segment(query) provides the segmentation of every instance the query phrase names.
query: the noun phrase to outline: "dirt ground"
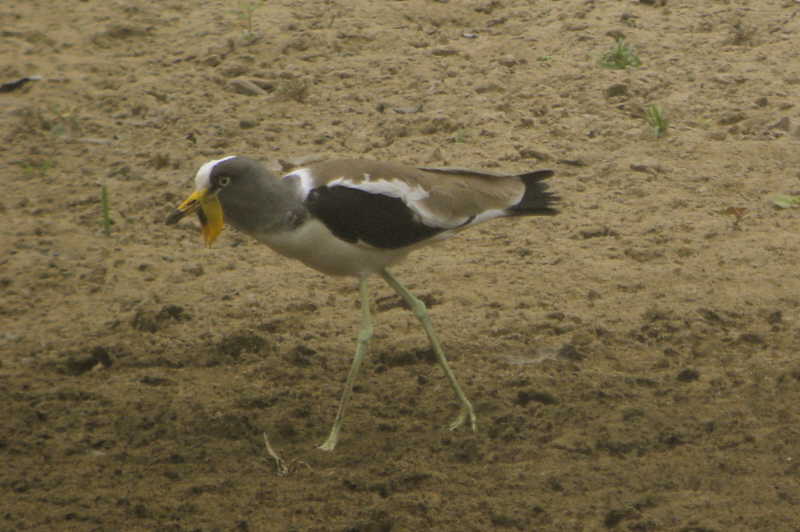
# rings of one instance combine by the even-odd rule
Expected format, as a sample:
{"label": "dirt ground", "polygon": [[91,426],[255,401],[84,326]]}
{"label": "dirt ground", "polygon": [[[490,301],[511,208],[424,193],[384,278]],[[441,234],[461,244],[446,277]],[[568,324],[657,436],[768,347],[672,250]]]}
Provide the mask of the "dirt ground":
{"label": "dirt ground", "polygon": [[[800,530],[800,278],[800,209],[773,206],[776,194],[800,194],[800,64],[797,59],[800,3],[792,0],[630,1],[545,0],[267,1],[26,0],[0,3],[0,83],[38,74],[42,79],[1,94],[0,296],[0,530],[182,531],[657,530],[703,531]],[[373,280],[377,330],[335,453],[316,450],[328,432],[353,352],[358,320],[355,280],[324,277],[229,229],[211,249],[203,248],[196,220],[167,228],[163,219],[191,190],[195,170],[206,160],[239,153],[276,164],[313,153],[514,172],[552,167],[562,212],[556,217],[497,220],[414,254],[393,272],[427,303],[458,378],[478,413],[479,432],[444,430],[458,407],[415,319],[379,279]],[[602,68],[598,62],[620,34],[635,48],[642,65],[625,71]],[[667,136],[657,139],[643,115],[650,104],[659,104],[670,121]],[[289,475],[279,476],[263,445],[263,432],[289,464]],[[104,224],[102,190],[110,203]]]}

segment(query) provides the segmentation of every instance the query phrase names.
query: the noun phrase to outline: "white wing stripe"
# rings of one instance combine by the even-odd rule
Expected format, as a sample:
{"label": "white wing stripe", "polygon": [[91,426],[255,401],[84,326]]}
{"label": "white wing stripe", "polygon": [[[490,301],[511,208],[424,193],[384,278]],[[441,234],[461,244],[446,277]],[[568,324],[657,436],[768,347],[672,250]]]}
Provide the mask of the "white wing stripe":
{"label": "white wing stripe", "polygon": [[339,186],[343,186],[374,194],[381,194],[387,196],[401,199],[407,203],[423,200],[429,196],[428,192],[419,185],[412,187],[407,183],[397,179],[371,181],[369,175],[365,173],[363,181],[357,183],[345,178],[338,178],[329,182],[327,187]]}

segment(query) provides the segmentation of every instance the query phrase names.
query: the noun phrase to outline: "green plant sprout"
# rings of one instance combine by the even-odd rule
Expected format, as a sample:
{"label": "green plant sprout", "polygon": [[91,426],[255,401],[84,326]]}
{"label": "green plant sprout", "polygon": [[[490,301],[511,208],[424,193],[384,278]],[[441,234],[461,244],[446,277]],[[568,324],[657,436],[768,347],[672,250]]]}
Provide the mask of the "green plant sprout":
{"label": "green plant sprout", "polygon": [[63,109],[57,104],[53,104],[49,106],[49,110],[56,118],[52,120],[48,120],[46,128],[54,135],[59,137],[64,136],[76,135],[80,133],[80,125],[74,108],[67,110]]}
{"label": "green plant sprout", "polygon": [[772,198],[772,203],[777,207],[784,209],[796,207],[800,207],[800,195],[792,195],[780,194],[782,195],[777,195]]}
{"label": "green plant sprout", "polygon": [[645,112],[645,119],[652,129],[656,137],[660,138],[666,135],[669,124],[669,120],[665,116],[663,110],[657,105],[649,105]]}
{"label": "green plant sprout", "polygon": [[35,161],[30,159],[28,160],[16,162],[16,164],[20,166],[26,178],[41,177],[45,177],[48,171],[56,165],[52,160]]}
{"label": "green plant sprout", "polygon": [[239,4],[239,8],[233,12],[245,27],[243,34],[243,40],[246,46],[247,45],[255,43],[260,37],[260,33],[255,29],[254,20],[254,13],[260,6],[260,2],[253,1],[249,2],[243,2]]}
{"label": "green plant sprout", "polygon": [[600,61],[600,65],[605,68],[614,69],[621,69],[634,68],[640,66],[641,62],[632,46],[628,45],[625,41],[625,39],[620,37],[616,41],[612,49],[604,54]]}

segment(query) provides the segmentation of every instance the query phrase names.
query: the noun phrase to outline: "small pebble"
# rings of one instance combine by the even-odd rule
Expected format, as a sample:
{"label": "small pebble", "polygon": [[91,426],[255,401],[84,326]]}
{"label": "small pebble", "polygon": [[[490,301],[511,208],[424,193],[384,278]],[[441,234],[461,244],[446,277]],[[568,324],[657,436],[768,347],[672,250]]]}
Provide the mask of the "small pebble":
{"label": "small pebble", "polygon": [[229,89],[239,94],[250,96],[260,96],[267,95],[267,91],[266,91],[250,80],[239,78],[228,81]]}

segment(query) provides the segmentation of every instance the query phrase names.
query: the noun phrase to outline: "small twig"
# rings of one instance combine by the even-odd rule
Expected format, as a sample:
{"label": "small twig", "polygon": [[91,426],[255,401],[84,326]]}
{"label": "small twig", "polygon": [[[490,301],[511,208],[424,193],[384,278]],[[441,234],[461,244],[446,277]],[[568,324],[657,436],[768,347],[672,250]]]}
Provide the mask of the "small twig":
{"label": "small twig", "polygon": [[731,216],[734,218],[732,226],[733,230],[741,230],[740,223],[747,215],[749,211],[747,208],[731,206],[719,212],[719,213],[724,215]]}
{"label": "small twig", "polygon": [[280,476],[284,476],[288,474],[289,470],[284,460],[280,458],[271,446],[267,435],[264,431],[263,436],[266,449],[269,456],[275,461],[276,467],[276,473]]}

